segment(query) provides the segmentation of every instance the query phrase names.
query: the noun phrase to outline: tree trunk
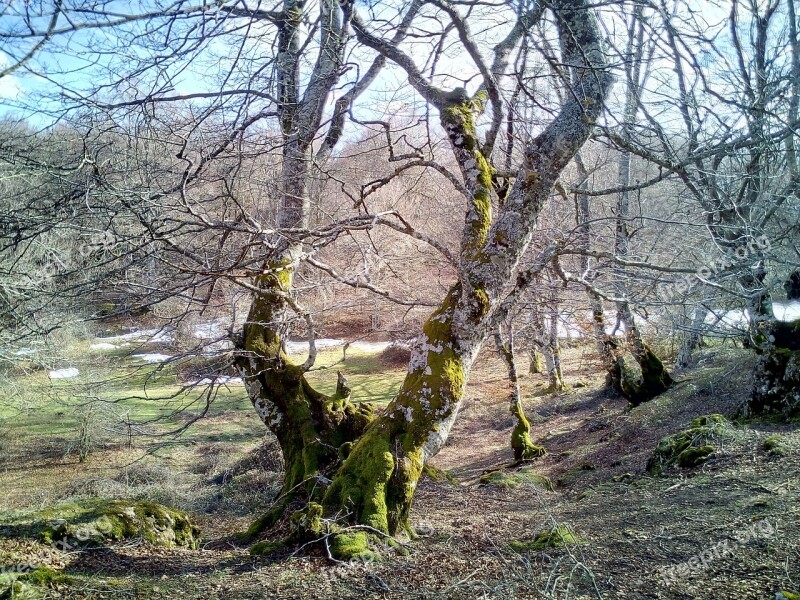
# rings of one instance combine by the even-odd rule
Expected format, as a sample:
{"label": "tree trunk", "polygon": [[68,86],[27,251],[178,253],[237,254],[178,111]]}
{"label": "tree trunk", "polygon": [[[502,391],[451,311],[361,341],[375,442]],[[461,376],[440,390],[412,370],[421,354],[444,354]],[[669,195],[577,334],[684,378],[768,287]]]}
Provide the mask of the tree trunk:
{"label": "tree trunk", "polygon": [[689,367],[694,350],[701,344],[705,320],[708,314],[708,310],[702,307],[697,307],[694,311],[693,317],[688,330],[685,335],[676,359],[675,369],[683,370]]}
{"label": "tree trunk", "polygon": [[510,399],[510,411],[514,421],[514,426],[511,438],[511,446],[514,453],[515,461],[519,462],[543,456],[546,452],[544,448],[533,443],[530,434],[530,424],[524,412],[514,355],[513,330],[509,325],[508,342],[504,343],[502,336],[502,330],[500,326],[495,333],[495,341],[497,348],[507,367],[509,381],[512,387]]}
{"label": "tree trunk", "polygon": [[783,322],[775,321],[765,325],[757,339],[756,351],[758,356],[755,372],[753,393],[743,409],[744,416],[763,415],[778,415],[787,421],[800,416],[800,319],[792,322]]}
{"label": "tree trunk", "polygon": [[[396,49],[368,35],[357,25],[358,38],[407,69],[410,82],[439,109],[440,118],[462,172],[468,204],[460,256],[458,280],[426,322],[412,352],[407,374],[396,396],[380,415],[370,420],[370,410],[357,408],[345,398],[323,396],[307,385],[302,368],[292,364],[282,351],[278,331],[282,312],[291,307],[291,278],[301,253],[295,246],[277,253],[257,282],[257,290],[237,361],[257,410],[266,424],[276,433],[287,457],[286,492],[291,493],[290,486],[304,488],[311,502],[291,518],[300,531],[317,532],[326,527],[344,541],[333,553],[357,555],[367,551],[368,539],[362,530],[357,537],[336,529],[335,519],[387,535],[410,530],[409,516],[413,495],[424,464],[441,449],[458,414],[471,366],[486,337],[494,330],[515,285],[529,280],[518,271],[541,211],[559,175],[589,135],[603,107],[610,82],[597,23],[587,0],[558,0],[552,4],[562,45],[563,62],[571,76],[573,91],[554,120],[527,146],[524,159],[498,219],[492,220],[491,185],[492,169],[482,151],[474,121],[492,93],[482,90],[466,100],[464,89],[445,94],[433,89]],[[330,479],[325,474],[336,467],[340,456],[345,459]],[[304,198],[305,189],[291,192]],[[293,208],[287,196],[284,205]]]}
{"label": "tree trunk", "polygon": [[[624,363],[624,353],[618,348],[614,351],[615,359],[607,380],[634,405],[650,400],[667,390],[674,383],[663,363],[644,341],[635,323],[629,302],[625,300],[617,303],[617,319],[625,326],[625,337],[629,350],[639,365],[642,377],[638,380],[631,377],[631,372]],[[643,6],[637,5],[632,16],[629,32],[628,54],[633,66],[628,68],[627,85],[623,128],[627,138],[638,113],[639,85],[641,75],[644,27],[641,17]],[[619,153],[618,164],[618,184],[622,189],[617,195],[615,247],[615,255],[623,258],[628,256],[630,247],[630,199],[631,165],[632,157],[630,151],[624,150]],[[615,270],[618,296],[625,299],[628,295],[628,286],[624,269],[618,266]],[[616,344],[609,344],[610,349]]]}

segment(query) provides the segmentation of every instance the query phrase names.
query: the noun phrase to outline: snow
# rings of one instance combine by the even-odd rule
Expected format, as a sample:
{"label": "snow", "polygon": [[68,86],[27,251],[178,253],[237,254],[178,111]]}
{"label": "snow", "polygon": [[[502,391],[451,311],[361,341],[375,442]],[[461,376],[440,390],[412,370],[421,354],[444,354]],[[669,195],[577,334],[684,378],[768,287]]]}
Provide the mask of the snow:
{"label": "snow", "polygon": [[727,311],[720,311],[714,310],[709,312],[706,317],[705,323],[724,329],[731,330],[741,330],[748,329],[750,317],[749,312],[745,309],[734,309]]}
{"label": "snow", "polygon": [[131,358],[138,359],[148,363],[162,363],[174,358],[170,355],[155,353],[143,353],[141,354],[135,354],[131,355]]}
{"label": "snow", "polygon": [[214,320],[206,322],[195,324],[193,335],[198,338],[203,339],[208,339],[219,338],[223,336],[225,332],[222,322]]}
{"label": "snow", "polygon": [[19,356],[26,356],[36,354],[37,351],[34,349],[28,348],[24,348],[14,352],[14,355]]}
{"label": "snow", "polygon": [[[345,340],[341,339],[334,339],[323,338],[315,340],[315,345],[318,350],[333,348],[344,345]],[[287,352],[292,353],[301,353],[308,352],[309,348],[309,345],[307,341],[286,341],[285,344]]]}
{"label": "snow", "polygon": [[174,334],[169,330],[163,328],[161,329],[149,329],[137,330],[127,333],[113,336],[97,338],[102,343],[107,343],[131,341],[145,341],[153,343],[170,343],[174,341]]}
{"label": "snow", "polygon": [[800,319],[800,301],[796,300],[792,300],[788,301],[777,301],[773,302],[773,311],[777,320],[781,321],[788,322]]}
{"label": "snow", "polygon": [[94,351],[107,351],[114,350],[118,349],[122,347],[122,345],[117,345],[105,342],[98,343],[94,343],[89,346],[89,350]]}
{"label": "snow", "polygon": [[215,378],[209,378],[207,377],[199,380],[187,382],[187,385],[208,385],[214,383],[222,385],[243,385],[243,380],[241,377],[233,376],[218,376]]}
{"label": "snow", "polygon": [[361,341],[351,344],[351,348],[369,352],[380,352],[384,350],[390,346],[392,342],[359,342]]}
{"label": "snow", "polygon": [[49,377],[51,380],[56,379],[69,379],[77,377],[79,374],[79,369],[72,367],[54,370],[49,371]]}

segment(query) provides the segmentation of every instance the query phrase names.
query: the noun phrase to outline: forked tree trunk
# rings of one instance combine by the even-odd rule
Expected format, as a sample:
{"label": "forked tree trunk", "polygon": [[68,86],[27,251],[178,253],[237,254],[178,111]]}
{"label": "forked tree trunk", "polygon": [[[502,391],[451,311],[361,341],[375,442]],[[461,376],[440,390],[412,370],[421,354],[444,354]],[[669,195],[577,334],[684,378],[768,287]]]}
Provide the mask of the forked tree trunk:
{"label": "forked tree trunk", "polygon": [[[352,555],[367,551],[364,529],[356,535],[336,528],[344,523],[391,535],[410,529],[409,516],[413,494],[425,462],[441,449],[457,416],[471,366],[485,339],[495,328],[516,277],[529,280],[517,272],[540,213],[560,173],[588,137],[602,109],[610,83],[597,23],[587,0],[557,0],[552,3],[572,91],[557,117],[526,149],[524,160],[498,218],[491,218],[491,168],[483,154],[474,122],[475,115],[481,114],[489,96],[483,89],[471,99],[461,89],[447,95],[432,88],[396,49],[358,29],[359,39],[407,69],[411,84],[436,106],[462,173],[468,202],[457,281],[427,320],[412,353],[406,376],[391,404],[372,420],[369,408],[353,404],[347,398],[318,394],[306,381],[303,367],[292,364],[281,349],[279,328],[282,312],[291,307],[291,278],[301,253],[291,245],[274,257],[257,280],[254,301],[237,358],[253,402],[263,420],[278,437],[287,460],[286,494],[301,488],[309,504],[291,519],[298,529],[317,534],[334,532],[333,553]],[[305,198],[305,189],[292,189],[284,198],[291,214],[293,196]],[[543,254],[552,257],[555,245]]]}

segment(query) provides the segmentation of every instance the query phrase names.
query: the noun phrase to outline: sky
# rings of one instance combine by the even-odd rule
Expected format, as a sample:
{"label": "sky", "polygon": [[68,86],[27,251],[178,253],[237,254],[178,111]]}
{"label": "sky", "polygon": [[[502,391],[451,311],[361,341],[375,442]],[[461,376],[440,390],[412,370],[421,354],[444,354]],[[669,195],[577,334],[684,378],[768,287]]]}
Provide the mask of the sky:
{"label": "sky", "polygon": [[[12,75],[0,78],[0,115],[23,114],[30,122],[45,124],[49,119],[33,110],[19,112],[24,105],[32,103],[35,110],[49,105],[37,95],[59,93],[55,81],[74,91],[87,90],[96,84],[106,83],[122,69],[129,68],[143,52],[130,45],[120,45],[112,30],[91,30],[56,39],[23,68]],[[419,114],[422,104],[407,82],[405,72],[388,64],[379,78],[360,100],[356,109],[359,118],[384,118],[409,119]],[[195,60],[179,69],[174,65],[168,73],[174,84],[173,93],[184,94],[218,89],[216,79],[226,73],[236,49],[230,38],[207,42],[204,57],[214,55],[211,60]],[[730,68],[730,57],[725,55],[725,47],[730,48],[730,35],[723,23],[730,10],[729,0],[688,0],[685,8],[674,17],[679,23],[690,14],[700,25],[698,33],[715,35],[719,54],[699,53],[711,72]],[[435,83],[450,88],[462,85],[467,79],[472,90],[477,86],[476,69],[463,50],[452,45],[456,38],[451,34],[439,60],[438,73],[448,74],[435,78]],[[498,8],[471,15],[469,23],[477,42],[489,49],[509,28],[508,15]],[[658,57],[654,61],[649,83],[653,91],[675,96],[670,62]],[[274,33],[270,30],[258,43],[251,46],[249,53],[253,61],[241,61],[237,76],[264,64],[263,57],[271,55]],[[125,89],[116,88],[113,97],[116,101],[146,95],[161,78],[142,74]],[[21,0],[0,0],[0,34],[20,26]],[[430,42],[413,36],[404,48],[415,57],[418,65],[423,65],[431,53]],[[624,23],[609,17],[606,10],[603,23],[610,40],[620,48],[624,48]],[[10,64],[7,54],[22,56],[28,47],[15,40],[4,40],[0,36],[0,67]],[[107,7],[132,12],[136,4],[151,11],[156,1],[168,6],[170,0],[141,0],[137,2],[111,2]],[[397,7],[391,2],[373,3],[374,18],[390,20],[397,12]],[[429,16],[416,20],[416,34],[441,26]],[[374,53],[362,50],[351,56],[362,72]],[[612,98],[612,105],[620,106],[622,86],[617,85]],[[346,84],[359,70],[352,68],[342,82]],[[349,88],[344,84],[335,93],[330,102]],[[252,33],[264,33],[266,26],[256,25]],[[98,54],[93,51],[116,48],[113,52]],[[41,28],[48,20],[46,15],[37,22]],[[43,78],[41,74],[49,74],[53,81]],[[368,12],[361,6],[361,14]]]}

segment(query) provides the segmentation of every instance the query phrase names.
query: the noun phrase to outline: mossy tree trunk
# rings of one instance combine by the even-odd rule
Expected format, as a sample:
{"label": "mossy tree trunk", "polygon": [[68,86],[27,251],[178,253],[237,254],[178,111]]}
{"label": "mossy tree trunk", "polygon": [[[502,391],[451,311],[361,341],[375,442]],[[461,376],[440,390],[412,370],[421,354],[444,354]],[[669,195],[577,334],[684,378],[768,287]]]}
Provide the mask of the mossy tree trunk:
{"label": "mossy tree trunk", "polygon": [[540,351],[532,343],[532,347],[530,347],[528,351],[529,355],[529,374],[540,374],[544,372],[544,368],[543,357]]}
{"label": "mossy tree trunk", "polygon": [[[618,320],[624,324],[627,347],[640,367],[641,377],[638,381],[631,378],[630,371],[624,363],[623,352],[617,351],[607,380],[634,405],[650,400],[667,390],[672,384],[672,379],[662,362],[644,341],[634,319],[630,303],[627,299],[629,294],[625,269],[617,266],[615,273],[617,296],[624,299],[616,304]],[[642,18],[643,6],[637,5],[634,9],[629,26],[627,54],[632,60],[627,65],[623,131],[626,138],[631,136],[640,104],[639,100],[643,61],[645,24]],[[632,157],[630,151],[622,150],[618,158],[618,184],[621,190],[617,194],[615,242],[615,255],[624,259],[630,254],[631,234],[630,190]],[[609,350],[615,345],[608,342]]]}
{"label": "mossy tree trunk", "polygon": [[494,336],[497,349],[507,368],[509,382],[512,388],[510,396],[510,410],[514,423],[511,438],[511,447],[513,451],[515,461],[519,462],[536,458],[544,455],[546,450],[542,447],[533,443],[530,433],[530,424],[524,412],[518,375],[515,363],[513,326],[507,322],[506,327],[507,331],[506,340],[503,339],[502,325],[497,328]]}
{"label": "mossy tree trunk", "polygon": [[763,325],[757,341],[756,351],[758,355],[755,371],[753,392],[743,411],[746,416],[759,415],[774,415],[788,420],[800,416],[800,319],[792,322],[784,322],[776,321]]}
{"label": "mossy tree trunk", "polygon": [[[481,346],[505,314],[506,305],[531,277],[531,269],[542,269],[557,248],[553,243],[524,274],[519,268],[540,214],[560,173],[588,137],[602,109],[610,83],[598,26],[587,0],[557,0],[552,4],[562,48],[562,62],[570,74],[573,88],[553,121],[526,147],[523,160],[498,216],[492,217],[492,168],[487,159],[494,143],[491,133],[482,145],[474,122],[491,101],[496,117],[503,108],[495,78],[505,72],[509,54],[543,9],[524,15],[497,50],[492,70],[483,70],[484,85],[471,98],[462,88],[445,93],[428,82],[396,44],[370,35],[362,23],[353,18],[358,39],[405,69],[413,86],[438,112],[461,172],[467,205],[456,281],[425,323],[412,352],[407,374],[392,402],[374,418],[342,396],[326,397],[312,389],[304,377],[304,367],[292,364],[280,346],[281,313],[293,308],[290,284],[303,248],[289,245],[273,256],[255,283],[255,296],[238,359],[253,403],[264,421],[278,437],[287,459],[286,492],[301,488],[311,503],[293,519],[309,530],[318,530],[323,521],[337,518],[387,535],[410,529],[409,516],[413,495],[425,462],[441,449],[459,412],[471,366]],[[305,189],[294,188],[284,197],[284,214],[290,214],[298,196],[307,208]],[[463,43],[472,48],[469,32],[453,6],[447,5]],[[360,548],[364,539],[342,536],[338,548]]]}

